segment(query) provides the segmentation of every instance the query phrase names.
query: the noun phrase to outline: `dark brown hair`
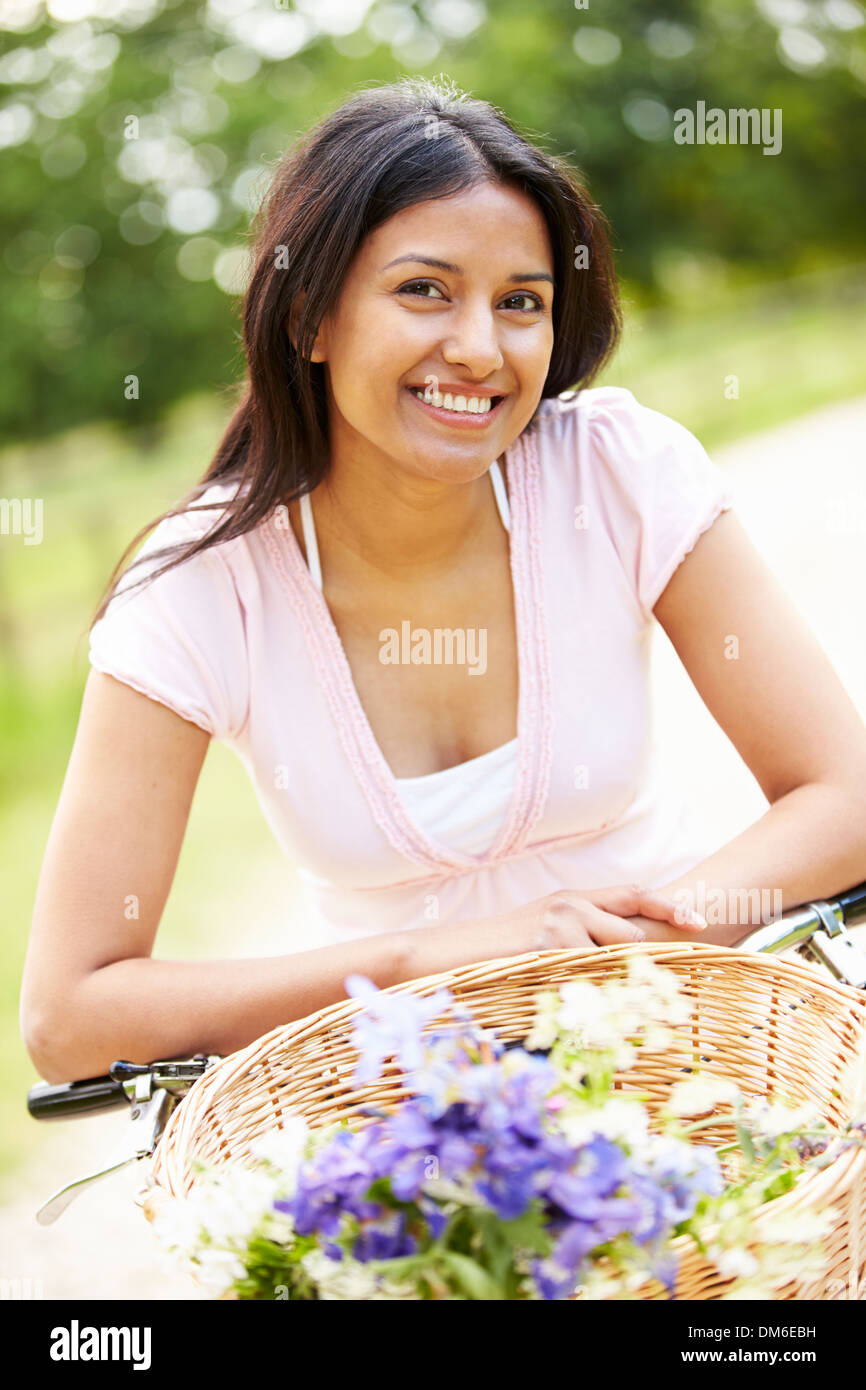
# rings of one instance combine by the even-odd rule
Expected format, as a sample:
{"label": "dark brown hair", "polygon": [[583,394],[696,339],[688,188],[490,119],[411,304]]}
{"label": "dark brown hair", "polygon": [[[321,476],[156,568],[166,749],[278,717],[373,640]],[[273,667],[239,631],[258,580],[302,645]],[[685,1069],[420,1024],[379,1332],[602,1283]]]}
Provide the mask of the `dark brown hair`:
{"label": "dark brown hair", "polygon": [[[221,509],[223,517],[206,535],[152,552],[148,559],[171,558],[123,589],[133,589],[209,547],[251,531],[276,507],[313,490],[328,473],[329,451],[324,365],[308,360],[321,320],[338,299],[348,270],[366,236],[402,209],[489,181],[514,188],[532,198],[545,219],[554,257],[553,350],[541,398],[586,385],[609,359],[621,334],[621,314],[607,221],[566,160],[542,151],[516,131],[501,111],[485,101],[469,97],[440,75],[437,79],[406,77],[392,84],[362,89],[308,132],[281,158],[249,232],[252,268],[243,303],[243,340],[248,372],[239,401],[208,470],[177,507],[165,512],[139,531],[116,564],[90,627],[102,616],[118,584],[123,562],[157,524],[180,513]],[[212,483],[238,482],[230,500],[190,507]],[[303,289],[294,346],[286,331],[287,317]]]}

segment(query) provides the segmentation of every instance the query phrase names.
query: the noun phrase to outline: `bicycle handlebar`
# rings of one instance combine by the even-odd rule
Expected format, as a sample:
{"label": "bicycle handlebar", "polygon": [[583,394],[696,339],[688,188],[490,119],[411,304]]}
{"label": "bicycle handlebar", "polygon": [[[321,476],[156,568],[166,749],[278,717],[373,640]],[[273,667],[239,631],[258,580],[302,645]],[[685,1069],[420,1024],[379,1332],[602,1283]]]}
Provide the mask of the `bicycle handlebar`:
{"label": "bicycle handlebar", "polygon": [[848,925],[862,917],[866,920],[866,882],[863,882],[839,894],[832,900],[840,906],[843,917]]}
{"label": "bicycle handlebar", "polygon": [[760,953],[778,953],[800,945],[806,946],[810,955],[826,967],[837,979],[855,988],[866,989],[866,954],[848,933],[846,928],[866,919],[866,881],[828,899],[815,901],[788,910],[777,918],[754,930],[736,944],[738,949]]}
{"label": "bicycle handlebar", "polygon": [[[758,953],[777,953],[808,942],[813,954],[839,978],[856,987],[866,988],[866,957],[846,933],[845,928],[866,917],[866,880],[828,899],[807,903],[794,908],[747,934],[735,948]],[[38,1120],[75,1118],[133,1102],[138,1078],[151,1077],[151,1085],[180,1097],[208,1066],[221,1058],[217,1055],[196,1054],[195,1058],[160,1060],[147,1065],[118,1061],[112,1064],[109,1074],[61,1084],[38,1083],[29,1090],[27,1101],[29,1113]]]}
{"label": "bicycle handlebar", "polygon": [[66,1083],[38,1083],[29,1090],[27,1100],[29,1113],[36,1119],[48,1120],[73,1118],[124,1105],[142,1098],[140,1078],[149,1080],[150,1085],[181,1096],[211,1063],[221,1059],[215,1055],[207,1056],[201,1053],[190,1059],[161,1060],[148,1064],[137,1064],[122,1060],[112,1063],[109,1074]]}
{"label": "bicycle handlebar", "polygon": [[[130,1103],[129,1121],[115,1153],[89,1174],[65,1184],[36,1211],[36,1221],[43,1225],[52,1224],[81,1191],[112,1173],[153,1153],[173,1108],[208,1067],[221,1060],[221,1055],[196,1054],[194,1058],[160,1060],[144,1065],[121,1060],[112,1063],[109,1074],[61,1084],[39,1083],[28,1092],[28,1111],[36,1119],[60,1119],[71,1118]],[[777,952],[802,943],[840,980],[866,989],[866,956],[847,933],[845,925],[866,916],[866,881],[826,901],[807,903],[754,930],[737,945],[738,949],[760,953]]]}
{"label": "bicycle handlebar", "polygon": [[121,1084],[112,1080],[111,1076],[99,1076],[63,1084],[37,1083],[29,1090],[27,1098],[28,1111],[34,1118],[47,1120],[62,1119],[91,1114],[99,1111],[128,1103],[128,1097]]}

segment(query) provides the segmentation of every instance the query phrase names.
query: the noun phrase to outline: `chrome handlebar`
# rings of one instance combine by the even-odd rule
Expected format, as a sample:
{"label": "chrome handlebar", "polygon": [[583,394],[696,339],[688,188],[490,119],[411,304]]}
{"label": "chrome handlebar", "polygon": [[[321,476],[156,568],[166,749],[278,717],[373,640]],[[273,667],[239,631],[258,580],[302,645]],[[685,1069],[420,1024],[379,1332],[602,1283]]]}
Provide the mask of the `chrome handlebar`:
{"label": "chrome handlebar", "polygon": [[[97,1170],[63,1186],[39,1208],[35,1217],[40,1224],[51,1224],[82,1189],[130,1163],[152,1154],[173,1108],[203,1073],[222,1058],[218,1055],[197,1054],[194,1058],[161,1060],[142,1065],[120,1060],[112,1064],[109,1075],[58,1085],[42,1082],[33,1086],[28,1093],[28,1110],[37,1119],[69,1118],[120,1105],[130,1105],[130,1117],[115,1154]],[[829,899],[807,903],[787,911],[749,933],[733,948],[750,952],[775,954],[802,946],[844,984],[866,990],[866,954],[848,933],[847,927],[866,922],[866,881]]]}
{"label": "chrome handlebar", "polygon": [[857,989],[866,989],[866,953],[850,935],[847,928],[866,922],[866,881],[828,900],[818,900],[791,909],[751,932],[736,944],[736,949],[761,953],[777,954],[801,945],[840,981]]}

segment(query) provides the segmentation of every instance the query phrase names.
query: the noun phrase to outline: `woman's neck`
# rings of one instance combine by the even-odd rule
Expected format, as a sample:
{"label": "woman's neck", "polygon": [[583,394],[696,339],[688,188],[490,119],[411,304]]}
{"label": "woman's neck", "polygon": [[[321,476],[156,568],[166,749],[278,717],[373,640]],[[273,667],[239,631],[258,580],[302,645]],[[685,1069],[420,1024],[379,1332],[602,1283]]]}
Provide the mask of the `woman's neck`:
{"label": "woman's neck", "polygon": [[[333,465],[327,477],[310,495],[320,558],[324,575],[341,586],[344,578],[348,584],[365,572],[388,586],[402,587],[433,582],[444,574],[453,573],[455,563],[482,534],[493,516],[501,530],[494,494],[487,472],[465,484],[410,476],[404,470],[372,469]],[[297,503],[291,511],[296,538],[303,539]]]}

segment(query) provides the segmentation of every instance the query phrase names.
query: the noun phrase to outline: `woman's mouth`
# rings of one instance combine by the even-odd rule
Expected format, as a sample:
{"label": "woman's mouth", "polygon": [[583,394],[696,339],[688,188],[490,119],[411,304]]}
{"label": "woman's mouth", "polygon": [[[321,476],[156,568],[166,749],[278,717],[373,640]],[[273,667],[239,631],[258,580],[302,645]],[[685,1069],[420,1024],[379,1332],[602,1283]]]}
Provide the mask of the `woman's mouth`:
{"label": "woman's mouth", "polygon": [[421,408],[433,418],[461,428],[483,428],[499,414],[506,396],[474,396],[432,392],[424,388],[408,387],[406,389]]}

